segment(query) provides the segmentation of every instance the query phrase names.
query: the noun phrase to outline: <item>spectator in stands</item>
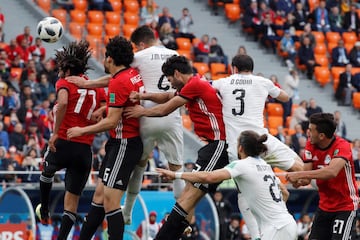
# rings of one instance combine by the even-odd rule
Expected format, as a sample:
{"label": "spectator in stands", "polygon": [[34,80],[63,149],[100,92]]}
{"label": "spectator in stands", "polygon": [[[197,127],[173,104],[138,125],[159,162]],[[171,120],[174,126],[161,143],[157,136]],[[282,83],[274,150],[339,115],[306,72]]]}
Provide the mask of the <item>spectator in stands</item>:
{"label": "spectator in stands", "polygon": [[6,67],[6,62],[4,60],[0,60],[0,76],[3,81],[8,81],[10,74],[9,68]]}
{"label": "spectator in stands", "polygon": [[346,139],[347,131],[345,123],[342,118],[341,116],[341,112],[339,110],[335,110],[337,111],[334,111],[334,119],[337,125],[336,127],[335,134],[336,135],[341,137],[345,139]]}
{"label": "spectator in stands", "polygon": [[149,26],[152,30],[154,33],[156,40],[159,40],[158,22],[157,20],[153,20],[150,24]]}
{"label": "spectator in stands", "polygon": [[256,0],[251,0],[251,1],[250,5],[246,8],[243,19],[243,28],[245,28],[252,29],[254,33],[254,40],[257,41],[258,39],[258,37],[261,32],[261,14],[258,8],[258,4]]}
{"label": "spectator in stands", "polygon": [[298,91],[298,89],[300,82],[299,74],[298,74],[297,70],[294,69],[289,71],[289,74],[285,76],[283,87],[283,90],[287,93],[289,97],[289,101],[281,103],[284,111],[283,115],[283,119],[284,127],[286,124],[286,119],[291,115],[292,111],[292,107],[293,101]]}
{"label": "spectator in stands", "polygon": [[354,82],[353,80],[352,85],[356,88],[357,92],[360,92],[360,73],[355,73],[354,78]]}
{"label": "spectator in stands", "polygon": [[317,105],[316,100],[314,98],[310,98],[308,108],[307,106],[307,111],[306,116],[309,118],[312,114],[316,113],[320,113],[324,111],[322,109],[321,107]]}
{"label": "spectator in stands", "polygon": [[231,216],[230,220],[227,225],[226,227],[225,238],[222,239],[226,240],[231,239],[237,240],[240,240],[241,238],[241,231],[240,224],[241,218],[239,213],[233,213]]}
{"label": "spectator in stands", "polygon": [[300,36],[300,39],[299,40],[301,44],[306,36],[307,37],[310,39],[310,44],[312,48],[314,48],[316,43],[316,41],[315,37],[312,33],[311,29],[311,25],[312,24],[308,23],[306,24],[305,24],[303,32]]}
{"label": "spectator in stands", "polygon": [[[6,150],[4,146],[0,146],[0,171],[4,171],[8,169],[7,168],[8,161],[6,157],[7,150]],[[0,182],[5,181],[5,175],[1,174],[0,175]]]}
{"label": "spectator in stands", "polygon": [[20,78],[21,84],[24,84],[24,81],[28,80],[31,73],[34,73],[35,75],[35,81],[37,81],[37,71],[35,61],[32,59],[30,59],[26,64],[26,68],[23,70]]}
{"label": "spectator in stands", "polygon": [[277,138],[282,142],[285,143],[286,138],[286,134],[287,135],[283,126],[279,125],[277,128],[277,134],[274,136]]}
{"label": "spectator in stands", "polygon": [[0,42],[5,42],[5,33],[3,29],[3,24],[4,23],[0,22]]}
{"label": "spectator in stands", "polygon": [[29,72],[27,79],[21,84],[24,86],[30,86],[31,90],[32,93],[36,95],[36,97],[37,101],[33,103],[37,104],[39,103],[38,101],[41,94],[41,91],[40,86],[38,82],[36,77],[36,73],[35,72],[31,72],[30,74]]}
{"label": "spectator in stands", "polygon": [[40,76],[42,74],[46,74],[48,78],[47,78],[50,83],[55,87],[55,84],[58,78],[58,75],[54,65],[51,59],[49,59],[45,61],[44,65],[44,69],[40,72],[38,73],[39,75],[37,78],[40,79]]}
{"label": "spectator in stands", "polygon": [[149,25],[154,21],[158,22],[159,17],[158,16],[157,9],[155,5],[153,0],[147,0],[145,5],[140,9],[140,25]]}
{"label": "spectator in stands", "polygon": [[[19,155],[15,146],[11,146],[9,149],[7,159],[7,166],[6,170],[9,171],[19,171],[21,170],[21,166],[20,164],[21,160],[20,155]],[[6,182],[11,182],[13,183],[17,181],[17,175],[15,174],[6,174],[5,176]]]}
{"label": "spectator in stands", "polygon": [[12,111],[17,111],[20,107],[21,105],[19,95],[16,91],[14,87],[10,85],[9,87],[8,85],[6,100],[8,104],[9,112]]}
{"label": "spectator in stands", "polygon": [[360,139],[357,139],[357,138],[352,141],[352,155],[354,160],[355,172],[356,173],[360,173]]}
{"label": "spectator in stands", "polygon": [[19,46],[23,44],[23,39],[25,39],[27,44],[27,46],[31,46],[33,40],[33,36],[31,34],[31,30],[29,26],[25,26],[24,29],[23,33],[16,36],[16,41]]}
{"label": "spectator in stands", "polygon": [[0,60],[6,61],[5,62],[6,64],[4,65],[8,68],[12,67],[11,66],[11,62],[8,57],[7,52],[4,50],[6,49],[0,48]]}
{"label": "spectator in stands", "polygon": [[343,27],[343,17],[340,13],[339,6],[334,6],[332,7],[331,7],[329,15],[329,22],[331,31],[336,32],[338,32],[342,34],[345,31]]}
{"label": "spectator in stands", "polygon": [[178,47],[175,38],[174,30],[171,26],[170,23],[164,23],[160,28],[159,32],[160,40],[165,47],[171,49],[176,50]]}
{"label": "spectator in stands", "polygon": [[300,48],[298,50],[298,55],[300,64],[302,64],[306,65],[307,73],[306,72],[307,78],[311,80],[313,77],[314,68],[316,65],[314,53],[314,51],[311,45],[311,41],[309,37],[307,36],[305,36],[302,41],[301,44]]}
{"label": "spectator in stands", "polygon": [[217,210],[219,218],[220,228],[220,239],[225,239],[226,232],[227,226],[230,221],[230,219],[232,211],[232,207],[230,203],[227,199],[225,199],[222,192],[218,190],[218,191],[215,192],[213,196],[213,200]]}
{"label": "spectator in stands", "polygon": [[[39,168],[37,160],[38,157],[36,149],[32,148],[27,151],[22,163],[21,167],[23,171],[28,171],[30,172],[35,171],[39,171]],[[22,182],[37,182],[39,177],[37,174],[34,174],[30,173],[28,174],[24,174],[20,176]]]}
{"label": "spectator in stands", "polygon": [[21,44],[19,46],[19,54],[21,57],[21,58],[25,63],[26,64],[32,57],[30,52],[29,49],[28,41],[26,39],[22,39]]}
{"label": "spectator in stands", "polygon": [[190,226],[192,230],[186,232],[186,230],[180,239],[181,240],[198,240],[200,237],[200,231],[198,226],[196,222],[196,218],[195,215],[193,215],[189,223],[189,227]]}
{"label": "spectator in stands", "polygon": [[34,104],[38,101],[36,96],[32,91],[30,85],[24,85],[20,94],[20,108],[17,113],[19,113],[18,114],[20,121],[24,122],[25,120],[25,118],[26,112],[31,111],[32,108]]}
{"label": "spectator in stands", "polygon": [[296,30],[303,30],[305,25],[307,21],[307,15],[308,15],[305,10],[304,11],[303,5],[301,1],[297,2],[296,3],[296,9],[293,13],[293,14],[295,18],[294,22],[294,26]]}
{"label": "spectator in stands", "polygon": [[[279,82],[277,75],[273,74],[268,78],[274,83],[274,85],[280,88],[282,88]],[[268,98],[267,102],[281,102],[277,100],[278,99],[273,98],[270,96],[268,96]]]}
{"label": "spectator in stands", "polygon": [[279,1],[275,1],[276,6],[276,10],[278,13],[279,11],[282,16],[286,16],[288,13],[293,12],[294,12],[295,8],[293,1],[289,0],[277,0]]}
{"label": "spectator in stands", "polygon": [[17,55],[16,55],[14,59],[11,63],[11,67],[20,68],[25,69],[26,66],[25,61],[20,57],[23,57],[19,54]]}
{"label": "spectator in stands", "polygon": [[284,35],[281,40],[280,43],[280,47],[282,51],[287,53],[287,58],[285,62],[286,62],[287,66],[289,69],[290,70],[294,67],[296,54],[297,54],[295,47],[295,43],[292,37],[291,38],[290,29],[289,31],[288,29],[284,31]]}
{"label": "spectator in stands", "polygon": [[9,110],[8,100],[6,94],[6,92],[7,86],[5,82],[0,82],[0,108],[2,112],[2,114],[7,115],[9,115],[10,109]]}
{"label": "spectator in stands", "polygon": [[9,88],[13,88],[17,93],[20,93],[21,89],[20,91],[20,85],[18,75],[17,73],[10,73],[10,75],[8,81],[6,82]]}
{"label": "spectator in stands", "polygon": [[182,16],[177,21],[178,32],[177,37],[188,38],[192,43],[192,41],[195,37],[193,33],[190,30],[191,25],[193,25],[194,24],[193,19],[190,13],[188,8],[183,8],[182,11]]}
{"label": "spectator in stands", "polygon": [[13,132],[10,133],[9,138],[10,142],[10,146],[15,146],[16,148],[17,149],[22,150],[24,145],[26,144],[26,141],[24,133],[23,125],[19,122],[17,122],[14,127],[14,128]]}
{"label": "spectator in stands", "polygon": [[274,54],[276,53],[276,45],[278,41],[280,41],[281,38],[277,35],[275,26],[273,20],[271,19],[271,15],[268,11],[265,15],[265,17],[262,23],[262,36],[260,40],[264,47],[269,47],[269,44],[272,49]]}
{"label": "spectator in stands", "polygon": [[210,64],[212,62],[220,62],[224,64],[225,64],[226,68],[228,67],[228,58],[224,53],[222,48],[218,43],[218,41],[216,37],[212,37],[210,41],[210,47],[209,60]]}
{"label": "spectator in stands", "polygon": [[8,46],[7,45],[4,49],[7,53],[8,57],[11,62],[14,61],[15,57],[15,56],[19,55],[19,51],[20,51],[17,44],[16,39],[11,39]]}
{"label": "spectator in stands", "polygon": [[4,129],[4,124],[1,120],[0,122],[0,146],[5,147],[6,151],[9,149],[9,136],[8,132]]}
{"label": "spectator in stands", "polygon": [[209,40],[209,36],[208,34],[204,34],[201,38],[201,40],[198,44],[198,45],[195,49],[194,54],[195,52],[195,61],[209,63],[209,57],[210,47]]}
{"label": "spectator in stands", "polygon": [[47,99],[50,93],[55,93],[55,88],[48,80],[48,76],[44,73],[40,75],[40,80],[39,87],[40,91],[38,95],[38,97],[39,101],[43,101]]}
{"label": "spectator in stands", "polygon": [[42,44],[42,40],[38,37],[36,37],[35,40],[35,44],[30,46],[29,49],[30,53],[34,54],[35,52],[40,58],[40,60],[41,62],[45,60],[46,54],[46,50],[43,46]]}
{"label": "spectator in stands", "polygon": [[149,214],[148,221],[148,223],[146,223],[146,219],[141,222],[136,231],[136,235],[142,240],[154,239],[156,235],[160,228],[160,226],[158,222],[156,222],[157,214],[155,211],[151,211]]}
{"label": "spectator in stands", "polygon": [[239,46],[237,53],[237,54],[241,54],[246,55],[247,53],[245,46],[241,46],[243,45]]}
{"label": "spectator in stands", "polygon": [[162,25],[167,22],[167,23],[171,23],[170,24],[173,29],[176,29],[176,22],[175,20],[171,15],[169,11],[169,9],[168,7],[164,7],[162,10],[162,13],[159,18],[158,26],[160,29]]}
{"label": "spectator in stands", "polygon": [[306,213],[302,215],[297,223],[297,228],[298,240],[303,240],[307,239],[309,232],[310,234],[311,226],[311,222],[312,224],[311,217],[309,216],[310,215]]}
{"label": "spectator in stands", "polygon": [[352,66],[350,63],[346,65],[345,72],[341,73],[339,79],[339,84],[336,90],[335,94],[335,98],[338,100],[338,104],[340,105],[351,106],[352,94],[358,90],[353,86],[354,81],[355,83],[355,79],[352,73]]}
{"label": "spectator in stands", "polygon": [[89,3],[89,10],[93,10],[108,11],[113,11],[113,9],[111,3],[110,4],[109,0],[90,0]]}
{"label": "spectator in stands", "polygon": [[345,47],[344,46],[344,42],[341,38],[338,42],[338,45],[332,49],[331,58],[331,65],[334,66],[344,66],[348,64],[350,62],[349,57],[349,56]]}
{"label": "spectator in stands", "polygon": [[56,3],[62,8],[68,11],[73,10],[74,8],[73,0],[56,0]]}
{"label": "spectator in stands", "polygon": [[357,41],[354,46],[351,50],[349,55],[350,59],[350,63],[355,67],[360,67],[360,41]]}
{"label": "spectator in stands", "polygon": [[299,104],[299,105],[294,111],[292,115],[289,128],[292,129],[294,129],[297,124],[302,124],[302,122],[307,121],[308,121],[308,117],[306,116],[308,103],[307,102],[306,100],[302,100]]}
{"label": "spectator in stands", "polygon": [[295,129],[295,133],[291,135],[291,139],[292,147],[297,154],[301,153],[300,152],[301,147],[305,147],[303,146],[301,146],[301,138],[305,138],[305,142],[307,137],[304,130],[303,129],[301,124],[296,124],[294,128]]}
{"label": "spectator in stands", "polygon": [[350,11],[345,13],[344,17],[344,21],[343,28],[348,31],[353,31],[357,33],[359,33],[360,27],[360,19],[358,15],[356,9],[357,11],[356,3],[352,3],[351,6]]}
{"label": "spectator in stands", "polygon": [[319,5],[314,11],[315,18],[315,22],[317,31],[326,33],[326,32],[330,31],[330,27],[328,10],[326,8],[326,1],[324,0],[320,0]]}

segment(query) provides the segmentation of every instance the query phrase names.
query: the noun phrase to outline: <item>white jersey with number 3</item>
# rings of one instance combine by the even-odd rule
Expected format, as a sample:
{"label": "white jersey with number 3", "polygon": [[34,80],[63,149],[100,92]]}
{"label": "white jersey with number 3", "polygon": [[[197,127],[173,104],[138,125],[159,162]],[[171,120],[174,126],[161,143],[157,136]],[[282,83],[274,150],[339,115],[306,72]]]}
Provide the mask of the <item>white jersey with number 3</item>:
{"label": "white jersey with number 3", "polygon": [[[284,201],[282,200],[282,196],[279,185],[279,181],[276,177],[270,165],[265,162],[262,158],[247,157],[246,159],[238,160],[232,162],[225,167],[235,182],[239,190],[245,198],[250,208],[256,219],[262,233],[266,232],[269,227],[273,229],[280,230],[285,226],[296,229],[296,224],[294,218],[289,213]],[[268,239],[265,235],[263,239]],[[295,231],[294,236],[297,235]]]}

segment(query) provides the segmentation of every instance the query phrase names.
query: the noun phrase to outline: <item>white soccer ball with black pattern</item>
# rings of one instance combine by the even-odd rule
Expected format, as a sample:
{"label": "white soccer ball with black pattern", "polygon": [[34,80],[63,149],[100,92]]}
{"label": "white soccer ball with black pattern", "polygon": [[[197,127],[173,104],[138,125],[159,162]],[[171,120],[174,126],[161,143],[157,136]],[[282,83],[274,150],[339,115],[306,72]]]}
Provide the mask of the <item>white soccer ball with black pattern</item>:
{"label": "white soccer ball with black pattern", "polygon": [[40,39],[46,42],[51,43],[57,42],[62,36],[63,34],[63,26],[61,22],[56,18],[52,17],[46,17],[40,21],[37,26],[37,32]]}

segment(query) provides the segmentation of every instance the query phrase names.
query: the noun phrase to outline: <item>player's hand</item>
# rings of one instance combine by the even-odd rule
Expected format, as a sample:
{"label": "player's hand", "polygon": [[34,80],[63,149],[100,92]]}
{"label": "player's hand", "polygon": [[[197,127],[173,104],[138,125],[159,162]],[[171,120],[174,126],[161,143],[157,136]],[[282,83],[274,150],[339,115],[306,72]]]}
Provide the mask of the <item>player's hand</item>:
{"label": "player's hand", "polygon": [[124,110],[124,114],[126,117],[127,118],[138,118],[143,116],[144,109],[143,107],[139,105],[135,105],[135,106],[125,108]]}
{"label": "player's hand", "polygon": [[91,118],[91,120],[95,122],[99,122],[103,117],[104,109],[102,108],[100,108],[98,109],[92,113]]}
{"label": "player's hand", "polygon": [[174,180],[175,178],[175,172],[168,170],[160,168],[155,168],[155,169],[159,174],[162,178],[163,177],[168,180]]}
{"label": "player's hand", "polygon": [[135,91],[132,91],[130,94],[129,99],[133,102],[138,102],[140,99],[140,93]]}
{"label": "player's hand", "polygon": [[86,79],[82,77],[78,76],[69,76],[65,78],[68,82],[72,83],[79,87],[84,88],[86,84],[84,83],[86,83]]}
{"label": "player's hand", "polygon": [[67,130],[67,138],[70,139],[76,137],[81,136],[83,135],[82,130],[82,128],[80,127],[73,127]]}
{"label": "player's hand", "polygon": [[48,142],[48,144],[50,151],[55,152],[56,152],[56,148],[55,145],[56,141],[58,138],[58,134],[53,134],[50,138]]}

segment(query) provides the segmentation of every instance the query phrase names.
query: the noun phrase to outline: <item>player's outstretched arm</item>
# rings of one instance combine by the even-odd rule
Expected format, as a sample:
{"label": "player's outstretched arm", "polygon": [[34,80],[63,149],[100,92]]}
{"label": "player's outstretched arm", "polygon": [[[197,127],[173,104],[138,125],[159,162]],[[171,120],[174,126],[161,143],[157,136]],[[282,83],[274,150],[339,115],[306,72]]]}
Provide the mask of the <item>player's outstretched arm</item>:
{"label": "player's outstretched arm", "polygon": [[227,179],[230,179],[231,177],[230,173],[225,169],[219,169],[214,171],[208,172],[203,171],[195,172],[174,172],[169,170],[158,168],[156,168],[156,171],[162,176],[170,180],[179,179],[183,179],[191,182],[206,183],[215,183],[220,182]]}
{"label": "player's outstretched arm", "polygon": [[141,93],[134,91],[130,94],[130,97],[129,97],[132,102],[136,102],[140,100],[149,100],[161,104],[159,103],[164,103],[168,101],[172,98],[174,97],[174,93],[169,92],[159,93],[146,93],[148,92]]}
{"label": "player's outstretched arm", "polygon": [[70,76],[65,78],[67,81],[76,85],[79,87],[84,88],[94,88],[103,87],[107,87],[111,76],[109,75],[105,75],[107,76],[104,76],[94,80],[86,80],[85,78],[78,76]]}

